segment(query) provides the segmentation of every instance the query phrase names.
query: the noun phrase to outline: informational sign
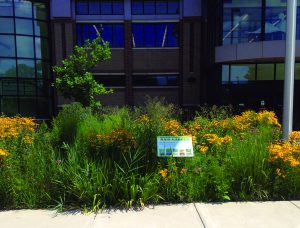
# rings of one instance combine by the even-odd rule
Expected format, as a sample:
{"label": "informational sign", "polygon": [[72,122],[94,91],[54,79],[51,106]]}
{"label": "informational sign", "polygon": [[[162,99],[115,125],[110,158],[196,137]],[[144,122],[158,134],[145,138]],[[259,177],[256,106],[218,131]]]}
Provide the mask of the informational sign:
{"label": "informational sign", "polygon": [[157,156],[160,157],[193,157],[194,155],[192,141],[192,137],[190,136],[158,136],[157,139]]}

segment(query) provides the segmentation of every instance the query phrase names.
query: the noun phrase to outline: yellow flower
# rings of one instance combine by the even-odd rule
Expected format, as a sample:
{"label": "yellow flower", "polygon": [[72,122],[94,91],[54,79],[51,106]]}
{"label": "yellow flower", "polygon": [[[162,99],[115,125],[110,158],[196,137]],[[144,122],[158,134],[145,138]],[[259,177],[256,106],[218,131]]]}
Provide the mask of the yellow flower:
{"label": "yellow flower", "polygon": [[177,120],[171,119],[173,120],[170,120],[164,123],[164,127],[166,132],[170,135],[173,136],[178,136],[179,131],[180,133],[181,126],[180,122],[177,121]]}
{"label": "yellow flower", "polygon": [[4,156],[4,157],[9,155],[9,152],[5,150],[0,148],[0,156]]}
{"label": "yellow flower", "polygon": [[277,167],[276,172],[277,176],[281,176],[282,174],[280,169],[278,168]]}
{"label": "yellow flower", "polygon": [[199,146],[199,148],[200,152],[205,153],[208,151],[209,147],[205,146]]}

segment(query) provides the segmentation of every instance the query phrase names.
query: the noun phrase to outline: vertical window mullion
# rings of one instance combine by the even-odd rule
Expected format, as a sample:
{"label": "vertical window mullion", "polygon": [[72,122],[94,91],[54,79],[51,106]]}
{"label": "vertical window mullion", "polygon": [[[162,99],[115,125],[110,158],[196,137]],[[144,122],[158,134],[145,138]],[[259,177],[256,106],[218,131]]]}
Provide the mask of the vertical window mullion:
{"label": "vertical window mullion", "polygon": [[[38,100],[37,83],[37,76],[36,61],[37,57],[36,59],[36,43],[35,34],[34,17],[34,5],[32,2],[32,20],[33,28],[33,32],[34,38],[33,36],[34,42],[34,60],[35,58],[34,64],[35,62],[34,67],[34,71],[35,75],[34,79],[35,85],[35,102],[36,116],[38,113]],[[42,46],[42,38],[38,38],[40,39],[41,51],[41,63],[43,63]],[[48,39],[47,40],[48,42]]]}

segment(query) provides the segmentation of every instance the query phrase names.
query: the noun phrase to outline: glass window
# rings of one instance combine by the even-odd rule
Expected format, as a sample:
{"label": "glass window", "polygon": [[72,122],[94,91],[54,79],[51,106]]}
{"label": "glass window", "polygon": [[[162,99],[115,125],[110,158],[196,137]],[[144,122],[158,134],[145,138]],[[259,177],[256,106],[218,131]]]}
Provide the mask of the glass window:
{"label": "glass window", "polygon": [[16,93],[18,92],[17,85],[18,85],[16,80],[14,79],[4,79],[0,80],[0,95],[7,96],[11,96],[15,95],[15,96],[19,95]]}
{"label": "glass window", "polygon": [[16,33],[19,34],[29,35],[33,35],[33,25],[32,20],[26,19],[15,19],[16,21]]}
{"label": "glass window", "polygon": [[50,73],[51,69],[50,68],[50,64],[47,62],[40,60],[36,60],[37,77],[39,78],[43,78],[47,79],[50,78]]}
{"label": "glass window", "polygon": [[21,17],[32,18],[32,2],[28,0],[17,0],[19,1],[15,1],[14,6],[15,4],[15,16],[17,17]]}
{"label": "glass window", "polygon": [[45,80],[38,80],[37,83],[37,92],[38,96],[49,96],[50,94],[50,88],[49,83]]}
{"label": "glass window", "polygon": [[257,67],[257,80],[274,80],[274,64],[258,64]]}
{"label": "glass window", "polygon": [[133,24],[132,28],[133,30],[133,47],[178,47],[179,43],[178,42],[178,24],[174,23],[147,23],[143,24]]}
{"label": "glass window", "polygon": [[83,1],[77,0],[76,5],[76,13],[80,15],[88,15],[89,13],[89,8],[88,3],[87,1]]}
{"label": "glass window", "polygon": [[233,44],[258,41],[261,39],[261,20],[262,0],[253,0],[249,1],[238,0],[231,2],[225,2],[223,10],[223,44]]}
{"label": "glass window", "polygon": [[143,24],[133,24],[133,47],[142,47],[144,46],[143,41]]}
{"label": "glass window", "polygon": [[97,25],[89,24],[77,24],[77,44],[79,45],[83,45],[85,40],[89,39],[92,40],[96,38],[97,36],[96,30],[95,30],[94,26],[101,32],[101,36],[103,40],[109,42],[111,47],[117,47],[115,48],[124,47],[124,25],[122,24],[95,24]]}
{"label": "glass window", "polygon": [[42,36],[47,37],[48,35],[48,26],[46,22],[40,21],[34,21],[35,31],[35,35],[38,36]]}
{"label": "glass window", "polygon": [[18,62],[18,77],[21,78],[23,77],[28,78],[34,78],[35,76],[35,61],[33,60],[18,59],[17,64]]}
{"label": "glass window", "polygon": [[12,18],[0,18],[0,33],[14,33],[14,22]]}
{"label": "glass window", "polygon": [[285,71],[285,67],[284,64],[276,64],[276,80],[284,80]]}
{"label": "glass window", "polygon": [[48,14],[47,9],[45,3],[39,3],[35,2],[33,5],[34,14],[34,18],[36,19],[43,20],[47,20],[48,18]]}
{"label": "glass window", "polygon": [[300,63],[296,63],[295,66],[295,80],[300,80]]}
{"label": "glass window", "polygon": [[113,41],[112,43],[113,38],[112,29],[112,25],[110,24],[103,24],[102,27],[102,37],[105,42],[107,41],[108,42],[112,45]]}
{"label": "glass window", "polygon": [[230,70],[230,66],[228,65],[222,65],[222,84],[228,84],[229,82],[230,77],[229,79],[229,76],[230,72],[229,68]]}
{"label": "glass window", "polygon": [[236,84],[245,84],[249,82],[250,81],[254,81],[255,79],[255,66],[254,64],[250,64],[248,65],[231,65],[231,83]]}
{"label": "glass window", "polygon": [[104,85],[104,86],[109,87],[124,87],[125,85],[125,76],[123,75],[111,75],[107,76],[103,75],[95,75],[94,77],[97,82]]}
{"label": "glass window", "polygon": [[167,29],[168,33],[167,40],[168,43],[167,44],[168,47],[177,47],[179,46],[178,41],[178,37],[179,33],[178,26],[177,24],[169,24]]}
{"label": "glass window", "polygon": [[168,86],[178,86],[178,75],[134,75],[133,78],[133,86],[159,86],[163,87]]}
{"label": "glass window", "polygon": [[286,26],[286,1],[282,1],[266,0],[266,8],[265,29],[265,40],[284,40],[285,38]]}
{"label": "glass window", "polygon": [[25,79],[26,80],[23,79],[19,80],[19,95],[24,96],[36,96],[36,84],[35,80]]}
{"label": "glass window", "polygon": [[144,14],[155,14],[155,1],[144,1]]}
{"label": "glass window", "polygon": [[132,14],[135,15],[142,15],[143,13],[143,2],[140,0],[134,0],[136,1],[132,1]]}
{"label": "glass window", "polygon": [[5,113],[5,114],[9,116],[16,115],[18,112],[18,98],[16,97],[3,97],[1,98],[0,98],[2,102],[0,102],[1,104],[1,111]]}
{"label": "glass window", "polygon": [[36,57],[36,58],[41,59],[49,59],[49,53],[48,40],[43,38],[35,38]]}
{"label": "glass window", "polygon": [[155,47],[155,25],[153,24],[145,24],[144,27],[144,35],[145,47]]}
{"label": "glass window", "polygon": [[0,77],[16,77],[16,60],[14,59],[10,59],[0,58]]}
{"label": "glass window", "polygon": [[113,11],[112,10],[112,2],[110,1],[101,1],[101,14],[106,15],[111,15]]}
{"label": "glass window", "polygon": [[36,99],[35,98],[27,97],[21,97],[19,98],[20,112],[19,112],[22,116],[33,117],[31,116],[36,116],[37,113],[36,112],[37,107],[36,103]]}
{"label": "glass window", "polygon": [[12,0],[8,0],[4,1],[0,1],[0,16],[13,16],[13,4]]}
{"label": "glass window", "polygon": [[120,15],[124,14],[124,2],[122,1],[114,1],[113,4],[113,14],[116,15]]}
{"label": "glass window", "polygon": [[179,14],[179,1],[177,0],[169,0],[168,3],[168,14]]}
{"label": "glass window", "polygon": [[5,57],[14,57],[15,55],[15,37],[11,35],[0,35],[0,56]]}
{"label": "glass window", "polygon": [[113,43],[113,47],[124,47],[124,35],[116,35],[119,34],[124,34],[124,26],[122,25],[114,25],[113,28],[113,35],[114,33],[113,39],[114,37]]}
{"label": "glass window", "polygon": [[99,15],[100,13],[100,1],[94,0],[90,1],[89,2],[89,14],[94,15]]}
{"label": "glass window", "polygon": [[23,58],[34,58],[34,48],[33,39],[32,37],[22,36],[16,36],[17,50],[17,56]]}
{"label": "glass window", "polygon": [[156,14],[167,14],[168,12],[168,3],[164,0],[157,0],[156,3]]}

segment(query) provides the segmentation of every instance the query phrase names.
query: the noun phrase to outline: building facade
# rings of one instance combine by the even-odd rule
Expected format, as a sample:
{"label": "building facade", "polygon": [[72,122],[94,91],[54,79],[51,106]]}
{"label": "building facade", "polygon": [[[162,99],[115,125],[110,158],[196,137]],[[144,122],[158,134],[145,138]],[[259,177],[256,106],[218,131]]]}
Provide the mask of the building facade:
{"label": "building facade", "polygon": [[[103,105],[137,105],[143,103],[147,95],[153,97],[165,97],[167,101],[191,108],[204,104],[231,104],[242,109],[253,109],[266,108],[274,110],[280,115],[282,111],[286,20],[286,0],[114,0],[1,0],[0,5],[0,112],[10,115],[17,113],[42,118],[48,118],[62,105],[69,102],[53,90],[50,86],[54,76],[51,72],[51,66],[58,64],[72,52],[74,45],[82,45],[86,39],[92,39],[96,37],[95,27],[101,31],[103,39],[111,44],[112,58],[108,61],[100,63],[93,71],[94,76],[97,81],[114,90],[113,94],[99,97]],[[295,77],[295,124],[299,115],[299,92],[300,64],[297,63]],[[297,39],[300,40],[300,7],[297,18]],[[296,61],[300,61],[299,40],[297,42]]]}

